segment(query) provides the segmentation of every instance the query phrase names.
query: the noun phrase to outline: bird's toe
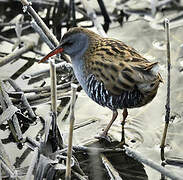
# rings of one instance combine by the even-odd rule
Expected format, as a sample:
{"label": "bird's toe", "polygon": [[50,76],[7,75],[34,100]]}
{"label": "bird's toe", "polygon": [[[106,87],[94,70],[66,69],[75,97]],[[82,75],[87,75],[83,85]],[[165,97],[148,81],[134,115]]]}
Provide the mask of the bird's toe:
{"label": "bird's toe", "polygon": [[111,137],[106,134],[102,133],[95,136],[96,139],[99,139],[99,141],[103,141],[112,142],[112,141]]}

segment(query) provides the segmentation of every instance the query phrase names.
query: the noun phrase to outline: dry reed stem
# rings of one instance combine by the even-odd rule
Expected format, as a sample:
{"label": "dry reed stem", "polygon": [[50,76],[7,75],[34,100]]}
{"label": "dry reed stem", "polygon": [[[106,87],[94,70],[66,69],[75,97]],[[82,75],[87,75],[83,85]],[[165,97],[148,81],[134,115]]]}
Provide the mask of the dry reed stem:
{"label": "dry reed stem", "polygon": [[51,86],[51,107],[52,111],[56,116],[57,112],[57,86],[56,82],[57,84],[56,79],[56,69],[55,64],[52,59],[50,62],[50,70]]}
{"label": "dry reed stem", "polygon": [[72,94],[71,99],[70,114],[70,123],[69,132],[68,147],[67,154],[66,169],[65,179],[68,180],[72,179],[71,178],[71,165],[72,149],[72,143],[73,135],[74,123],[75,119],[74,112],[74,108],[76,97],[77,85],[73,84],[71,84]]}
{"label": "dry reed stem", "polygon": [[53,136],[56,140],[58,136],[57,135],[57,86],[56,82],[57,84],[56,80],[57,82],[56,77],[56,69],[55,65],[54,60],[51,60],[50,63],[50,71],[51,87],[51,103],[52,119],[52,126]]}
{"label": "dry reed stem", "polygon": [[[170,70],[171,66],[170,53],[170,37],[169,33],[170,35],[169,24],[169,19],[166,18],[165,21],[165,27],[166,39],[167,55],[167,96],[165,108],[166,109],[165,120],[165,124],[162,138],[160,146],[161,150],[161,154],[162,166],[166,166],[165,165],[163,162],[165,159],[164,151],[166,138],[167,136],[168,127],[170,118]],[[164,174],[161,174],[161,179],[164,180],[165,178]]]}
{"label": "dry reed stem", "polygon": [[21,0],[22,5],[23,4],[25,12],[27,10],[31,16],[32,16],[35,21],[41,28],[48,38],[53,44],[55,47],[59,45],[59,43],[55,36],[52,33],[46,25],[35,11],[32,7],[30,3],[26,0]]}
{"label": "dry reed stem", "polygon": [[0,67],[18,58],[23,54],[31,50],[32,50],[35,45],[33,41],[28,41],[30,42],[26,42],[25,45],[26,46],[21,47],[20,49],[16,50],[4,57],[0,59]]}
{"label": "dry reed stem", "polygon": [[169,31],[169,20],[167,19],[165,19],[165,29],[166,35],[167,51],[167,78],[168,76],[167,81],[167,96],[165,108],[166,108],[165,123],[165,125],[162,139],[160,147],[161,149],[161,160],[163,161],[165,160],[164,153],[164,149],[165,143],[168,127],[170,116],[170,69],[171,65],[170,54],[170,48]]}

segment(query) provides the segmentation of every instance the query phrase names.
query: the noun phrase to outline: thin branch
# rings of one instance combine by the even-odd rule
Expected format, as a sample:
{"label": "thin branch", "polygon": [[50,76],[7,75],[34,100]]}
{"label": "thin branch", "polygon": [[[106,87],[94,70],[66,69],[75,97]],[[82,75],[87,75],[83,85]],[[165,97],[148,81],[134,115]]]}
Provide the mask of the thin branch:
{"label": "thin branch", "polygon": [[16,43],[12,40],[1,35],[0,34],[0,39],[4,41],[6,41],[12,44],[14,44]]}
{"label": "thin branch", "polygon": [[16,168],[20,168],[21,164],[24,162],[27,157],[31,152],[32,150],[30,148],[26,148],[23,153],[22,153],[20,157],[16,157],[16,162],[14,164],[15,169]]}
{"label": "thin branch", "polygon": [[151,160],[146,158],[145,156],[134,150],[126,146],[124,146],[125,150],[125,153],[129,156],[135,159],[140,162],[145,164],[153,169],[157,170],[157,171],[166,176],[174,180],[182,180],[182,177],[181,177],[175,173],[173,172],[169,169],[167,169],[163,167],[157,163]]}
{"label": "thin branch", "polygon": [[31,50],[32,50],[35,45],[36,44],[32,41],[28,41],[30,42],[25,42],[25,46],[24,46],[19,49],[14,51],[8,55],[0,59],[0,67],[18,58],[23,54]]}
{"label": "thin branch", "polygon": [[[19,110],[16,106],[12,105],[9,105],[11,106],[7,106],[9,107],[5,110],[3,112],[0,116],[0,125],[6,121],[10,120],[17,111],[19,111]],[[1,94],[0,95],[0,99],[2,99],[3,98]]]}
{"label": "thin branch", "polygon": [[41,39],[47,44],[50,49],[54,49],[54,45],[52,43],[45,34],[35,21],[34,20],[31,22],[31,26],[35,31],[36,32],[40,35]]}
{"label": "thin branch", "polygon": [[36,116],[29,103],[24,93],[21,89],[15,82],[15,81],[9,78],[8,81],[15,90],[17,92],[21,94],[21,99],[23,104],[26,108],[30,117],[33,119],[31,120],[35,120],[36,118]]}
{"label": "thin branch", "polygon": [[[47,73],[48,75],[50,72],[50,68],[46,68],[43,70],[39,71],[29,74],[23,76],[23,79],[30,78],[32,78],[40,75],[43,74]],[[65,61],[60,63],[59,63],[55,65],[56,67],[56,69],[65,68],[69,69],[68,70],[72,68],[72,65],[70,63],[66,63]]]}
{"label": "thin branch", "polygon": [[26,139],[26,143],[29,148],[34,149],[36,147],[38,147],[39,150],[41,147],[40,143],[31,137],[27,136]]}
{"label": "thin branch", "polygon": [[79,123],[74,126],[74,130],[81,128],[96,122],[99,120],[96,119],[87,119],[89,120],[85,120],[84,122]]}
{"label": "thin branch", "polygon": [[109,23],[110,25],[111,21],[106,8],[104,3],[103,0],[97,0],[101,10],[101,12],[104,18],[104,23],[103,28],[105,32],[107,32],[109,28]]}
{"label": "thin branch", "polygon": [[[21,130],[18,119],[15,113],[12,117],[12,121],[10,120],[8,120],[9,127],[14,137],[17,142],[21,141],[23,138]],[[13,104],[7,93],[5,88],[4,85],[3,81],[0,81],[0,90],[5,102],[6,102],[7,106],[7,108],[10,106],[14,105]]]}
{"label": "thin branch", "polygon": [[[121,152],[125,151],[120,148],[116,149],[100,148],[90,147],[78,145],[79,146],[73,146],[73,149],[76,151],[82,151],[87,153],[91,153],[92,151],[92,154],[107,153],[117,152]],[[68,148],[63,148],[65,149],[59,150],[49,155],[51,156],[55,156],[59,154],[66,153],[67,149]]]}
{"label": "thin branch", "polygon": [[70,0],[70,15],[71,17],[69,18],[72,18],[72,26],[75,27],[76,27],[76,17],[75,4],[75,0]]}
{"label": "thin branch", "polygon": [[10,177],[10,178],[14,179],[12,178],[17,178],[17,176],[16,171],[15,171],[3,161],[1,161],[1,165],[3,170],[4,168],[5,172],[7,172]]}
{"label": "thin branch", "polygon": [[[37,95],[32,95],[28,97],[27,98],[28,101],[31,106],[36,105],[43,103],[45,103],[51,101],[51,96],[50,92],[46,93],[42,93]],[[70,93],[70,86],[69,88],[62,90],[58,91],[57,94],[57,99],[61,99],[66,97],[70,97],[71,96]],[[14,101],[17,102],[17,100]]]}
{"label": "thin branch", "polygon": [[[34,92],[35,93],[39,93],[43,91],[44,93],[45,91],[50,92],[51,91],[51,87],[49,86],[45,86],[43,87],[38,87],[30,89],[26,89],[22,91],[25,93],[30,93]],[[66,83],[58,85],[57,86],[57,90],[65,89],[66,88],[70,87],[70,82],[66,82]]]}
{"label": "thin branch", "polygon": [[[33,57],[29,57],[22,55],[21,54],[19,58],[23,59],[21,60],[26,60],[34,62],[39,62],[40,60],[40,59]],[[3,57],[9,55],[9,53],[4,52],[0,52],[0,56]],[[38,51],[34,50],[31,51],[38,54]],[[44,55],[39,53],[39,55],[44,56]]]}

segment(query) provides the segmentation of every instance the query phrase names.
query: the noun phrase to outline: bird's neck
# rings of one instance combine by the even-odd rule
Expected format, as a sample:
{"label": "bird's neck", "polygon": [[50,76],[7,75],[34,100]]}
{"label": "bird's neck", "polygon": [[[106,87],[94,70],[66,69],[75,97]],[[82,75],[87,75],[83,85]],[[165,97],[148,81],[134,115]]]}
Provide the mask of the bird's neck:
{"label": "bird's neck", "polygon": [[74,73],[77,79],[82,87],[85,91],[86,93],[87,91],[87,76],[86,72],[85,63],[83,59],[83,57],[79,57],[79,59],[77,56],[77,59],[75,59],[76,57],[72,59],[72,62]]}
{"label": "bird's neck", "polygon": [[86,39],[85,44],[81,50],[76,54],[74,55],[76,56],[71,56],[73,67],[74,72],[77,79],[84,90],[88,95],[87,88],[87,80],[88,76],[90,73],[90,69],[88,67],[88,59],[90,59],[92,54],[92,52],[95,48],[96,42],[98,45],[98,41],[94,38],[88,37],[90,38]]}

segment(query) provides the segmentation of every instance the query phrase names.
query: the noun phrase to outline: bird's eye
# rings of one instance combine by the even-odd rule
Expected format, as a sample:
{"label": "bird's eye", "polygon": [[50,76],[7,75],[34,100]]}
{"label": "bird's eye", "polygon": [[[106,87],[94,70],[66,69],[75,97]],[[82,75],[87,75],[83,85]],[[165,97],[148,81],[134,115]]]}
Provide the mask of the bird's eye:
{"label": "bird's eye", "polygon": [[74,43],[71,41],[67,41],[62,44],[65,46],[70,46]]}

